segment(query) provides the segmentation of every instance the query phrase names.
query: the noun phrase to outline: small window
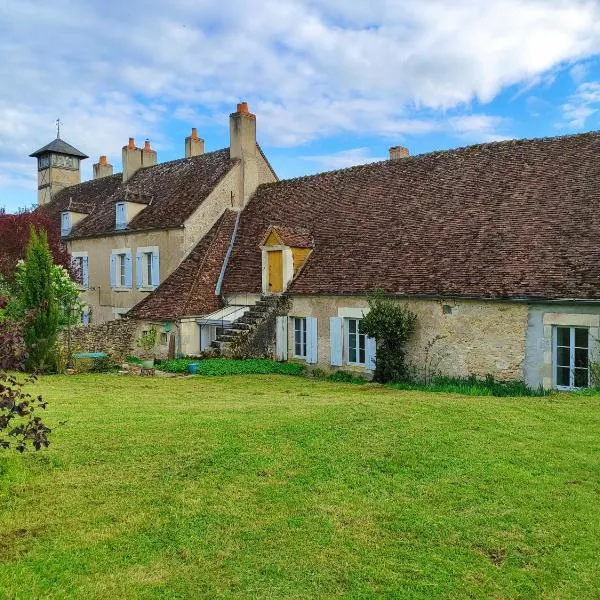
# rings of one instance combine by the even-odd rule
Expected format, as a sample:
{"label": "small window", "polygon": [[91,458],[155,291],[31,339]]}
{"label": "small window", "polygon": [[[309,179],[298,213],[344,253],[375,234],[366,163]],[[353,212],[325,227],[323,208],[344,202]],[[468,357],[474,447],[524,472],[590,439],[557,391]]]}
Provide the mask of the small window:
{"label": "small window", "polygon": [[168,333],[166,332],[161,332],[160,337],[160,344],[163,346],[167,346],[168,344]]}
{"label": "small window", "polygon": [[66,211],[61,213],[61,236],[65,237],[66,236],[70,235],[71,231],[71,216],[70,212]]}
{"label": "small window", "polygon": [[366,365],[366,335],[360,332],[360,319],[347,319],[347,358],[349,364]]}
{"label": "small window", "polygon": [[305,358],[307,357],[307,322],[306,318],[294,318],[294,357]]}
{"label": "small window", "polygon": [[590,383],[589,358],[589,332],[588,328],[566,327],[555,327],[554,363],[556,387],[560,389],[572,389],[589,387]]}
{"label": "small window", "polygon": [[124,288],[127,284],[127,273],[126,258],[126,254],[122,253],[117,255],[117,285]]}
{"label": "small window", "polygon": [[126,208],[126,202],[120,202],[115,205],[116,217],[116,229],[119,230],[125,229],[127,227]]}
{"label": "small window", "polygon": [[72,267],[73,271],[74,281],[80,285],[83,285],[83,273],[84,267],[83,265],[84,261],[82,256],[76,256],[72,258]]}
{"label": "small window", "polygon": [[153,254],[152,252],[145,252],[144,255],[145,286],[153,286],[157,284],[153,280],[153,270],[152,266]]}

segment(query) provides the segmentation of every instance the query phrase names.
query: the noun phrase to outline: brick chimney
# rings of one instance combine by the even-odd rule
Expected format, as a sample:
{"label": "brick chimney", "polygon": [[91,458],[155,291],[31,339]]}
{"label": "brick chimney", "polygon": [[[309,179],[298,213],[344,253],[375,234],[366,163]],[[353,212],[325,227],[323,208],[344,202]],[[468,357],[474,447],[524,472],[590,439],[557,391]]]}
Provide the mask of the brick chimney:
{"label": "brick chimney", "polygon": [[400,146],[389,147],[389,160],[396,160],[406,158],[410,156],[410,152],[406,147]]}
{"label": "brick chimney", "polygon": [[256,116],[249,112],[248,103],[243,101],[237,105],[237,110],[230,115],[230,159],[241,159],[240,182],[240,189],[234,205],[238,208],[243,208],[258,186],[258,177],[256,129]]}
{"label": "brick chimney", "polygon": [[152,149],[148,139],[145,140],[144,148],[136,148],[134,137],[130,137],[127,145],[123,147],[122,152],[123,176],[123,182],[127,181],[141,168],[152,166],[157,164],[157,155],[156,151]]}
{"label": "brick chimney", "polygon": [[107,162],[107,155],[100,155],[98,163],[93,164],[93,179],[97,179],[113,175],[113,166]]}
{"label": "brick chimney", "polygon": [[204,154],[204,139],[198,137],[197,130],[194,126],[191,131],[191,135],[185,138],[185,157],[187,158]]}

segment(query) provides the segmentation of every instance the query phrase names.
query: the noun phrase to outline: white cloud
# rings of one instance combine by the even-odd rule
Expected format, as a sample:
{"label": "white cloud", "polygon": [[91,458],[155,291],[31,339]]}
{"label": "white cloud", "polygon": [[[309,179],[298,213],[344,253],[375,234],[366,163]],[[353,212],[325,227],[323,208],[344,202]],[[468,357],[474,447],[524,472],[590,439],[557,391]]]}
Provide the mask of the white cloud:
{"label": "white cloud", "polygon": [[[600,52],[600,0],[427,0],[377,0],[349,3],[345,0],[173,0],[165,4],[162,0],[105,0],[99,3],[59,0],[47,4],[34,0],[6,0],[0,4],[0,53],[11,58],[0,63],[0,177],[8,178],[8,163],[32,166],[26,154],[52,139],[52,122],[59,116],[65,121],[64,138],[90,155],[108,153],[118,167],[118,151],[130,135],[151,137],[157,145],[169,144],[165,124],[172,118],[199,115],[225,129],[225,116],[239,99],[247,99],[259,116],[261,136],[273,145],[291,146],[338,134],[378,135],[395,142],[404,135],[425,134],[440,130],[440,122],[445,121],[444,130],[477,141],[496,138],[502,124],[491,117],[468,119],[472,101],[488,102],[507,86],[519,83],[525,89],[552,76],[558,68],[573,67],[572,76],[578,77],[574,63]],[[571,122],[584,121],[592,106],[573,103]]]}
{"label": "white cloud", "polygon": [[586,82],[579,85],[575,94],[571,95],[566,103],[562,107],[562,111],[563,117],[568,126],[577,129],[584,129],[590,117],[597,114],[600,110],[600,82],[595,81],[593,82]]}

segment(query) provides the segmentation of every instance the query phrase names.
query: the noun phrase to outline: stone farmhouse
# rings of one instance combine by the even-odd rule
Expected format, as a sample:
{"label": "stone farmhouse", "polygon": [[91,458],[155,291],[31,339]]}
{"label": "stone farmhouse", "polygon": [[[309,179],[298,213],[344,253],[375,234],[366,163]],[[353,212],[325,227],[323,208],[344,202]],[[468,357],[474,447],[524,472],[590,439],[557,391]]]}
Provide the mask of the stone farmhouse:
{"label": "stone farmhouse", "polygon": [[[207,154],[195,132],[186,140],[186,158],[159,165],[149,143],[139,150],[132,139],[123,149],[124,174],[114,175],[103,157],[94,168],[95,180],[62,188],[49,201],[44,186],[53,181],[52,172],[40,176],[40,198],[54,214],[75,261],[82,266],[82,295],[89,307],[92,324],[123,317],[143,329],[153,325],[161,332],[159,352],[195,355],[212,348],[226,354],[246,353],[271,354],[282,360],[298,360],[322,368],[371,372],[377,345],[360,331],[360,320],[368,310],[367,296],[379,287],[418,315],[417,331],[408,348],[408,359],[418,367],[456,376],[491,374],[498,379],[522,379],[534,387],[569,389],[589,386],[600,326],[600,219],[595,209],[600,199],[600,133],[591,133],[553,138],[490,143],[412,157],[400,146],[390,149],[391,160],[279,182],[256,142],[256,120],[243,102],[230,117],[231,147]],[[76,169],[83,154],[71,147],[56,147],[58,140],[37,152],[38,170]],[[55,176],[62,185],[68,178]]]}

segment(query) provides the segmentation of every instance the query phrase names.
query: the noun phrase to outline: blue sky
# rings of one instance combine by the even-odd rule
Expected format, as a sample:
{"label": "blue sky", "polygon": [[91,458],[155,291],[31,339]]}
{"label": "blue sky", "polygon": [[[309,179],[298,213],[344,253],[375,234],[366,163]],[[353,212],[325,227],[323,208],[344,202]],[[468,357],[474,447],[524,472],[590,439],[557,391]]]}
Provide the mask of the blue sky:
{"label": "blue sky", "polygon": [[183,139],[194,125],[210,150],[228,146],[228,115],[242,99],[257,116],[259,141],[280,177],[292,177],[386,158],[390,145],[406,145],[413,154],[502,139],[562,135],[600,128],[600,0],[374,0],[350,3],[345,0],[169,0],[89,1],[73,0],[4,0],[0,5],[0,151],[0,205],[11,211],[36,202],[36,168],[28,154],[55,138],[55,119],[61,117],[63,138],[91,157],[83,164],[82,179],[90,179],[92,163],[103,153],[119,171],[121,148],[132,135],[140,145],[148,136],[163,162],[183,156]]}

